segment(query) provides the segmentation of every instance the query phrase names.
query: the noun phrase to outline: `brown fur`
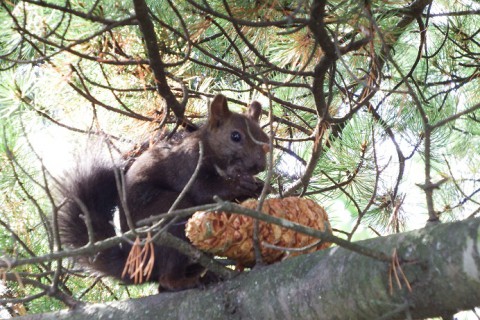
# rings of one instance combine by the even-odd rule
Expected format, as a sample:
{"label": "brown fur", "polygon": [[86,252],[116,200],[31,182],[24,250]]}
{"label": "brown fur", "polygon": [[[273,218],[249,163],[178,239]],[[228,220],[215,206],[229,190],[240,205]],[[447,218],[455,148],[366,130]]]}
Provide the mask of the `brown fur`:
{"label": "brown fur", "polygon": [[[102,240],[114,234],[110,221],[112,217],[113,207],[119,206],[122,232],[129,230],[124,212],[129,212],[134,222],[153,215],[167,212],[182,191],[194,172],[199,160],[201,165],[196,179],[177,208],[182,208],[214,202],[212,197],[216,195],[225,200],[232,200],[258,196],[262,186],[253,176],[265,168],[265,147],[269,139],[257,124],[262,109],[258,102],[252,103],[246,115],[231,112],[228,108],[226,97],[217,94],[210,106],[208,123],[200,129],[186,136],[182,142],[176,143],[159,142],[136,159],[125,174],[126,209],[119,204],[114,175],[115,169],[97,163],[91,167],[90,173],[82,173],[67,184],[65,193],[73,199],[77,198],[84,203],[91,217],[96,240]],[[192,263],[190,259],[172,248],[155,246],[155,264],[152,279],[159,282],[159,290],[179,290],[199,286],[200,276],[204,270],[199,264]],[[73,247],[80,247],[88,242],[85,223],[81,217],[81,209],[75,201],[69,201],[60,214],[59,221],[62,241]],[[103,251],[93,260],[82,260],[92,268],[104,274],[120,278],[130,247],[126,242],[121,246]],[[168,230],[179,238],[185,239],[184,223],[175,223]],[[204,157],[199,159],[199,143],[204,147]]]}

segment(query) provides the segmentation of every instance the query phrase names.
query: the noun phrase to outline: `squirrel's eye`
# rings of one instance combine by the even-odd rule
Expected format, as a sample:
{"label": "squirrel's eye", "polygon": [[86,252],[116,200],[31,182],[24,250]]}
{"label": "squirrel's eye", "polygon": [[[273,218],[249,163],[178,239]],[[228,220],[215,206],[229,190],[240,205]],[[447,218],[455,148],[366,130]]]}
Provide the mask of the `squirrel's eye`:
{"label": "squirrel's eye", "polygon": [[235,142],[240,142],[242,138],[240,133],[237,131],[233,131],[231,134],[231,140]]}

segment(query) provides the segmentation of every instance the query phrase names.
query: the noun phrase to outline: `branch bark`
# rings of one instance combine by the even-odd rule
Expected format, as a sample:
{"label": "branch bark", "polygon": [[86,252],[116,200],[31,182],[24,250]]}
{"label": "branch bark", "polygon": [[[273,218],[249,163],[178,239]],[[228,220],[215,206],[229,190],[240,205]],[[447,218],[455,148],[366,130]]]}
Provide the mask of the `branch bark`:
{"label": "branch bark", "polygon": [[[480,305],[480,217],[453,223],[447,223],[410,232],[362,241],[362,245],[397,254],[391,263],[381,262],[349,251],[339,247],[290,259],[274,265],[242,274],[236,278],[211,287],[206,290],[191,290],[174,293],[168,293],[120,302],[90,305],[71,311],[63,311],[27,317],[23,319],[87,319],[93,316],[118,319],[232,319],[396,319],[433,317],[453,313]],[[400,264],[393,264],[397,257]]]}
{"label": "branch bark", "polygon": [[171,108],[178,120],[181,122],[184,116],[185,107],[177,101],[167,82],[167,77],[165,67],[160,55],[160,51],[155,32],[153,23],[149,15],[149,10],[145,0],[134,0],[133,2],[137,19],[140,29],[143,34],[150,66],[151,67],[155,77],[155,83],[158,93],[165,99],[167,111],[165,116],[168,116],[168,109]]}

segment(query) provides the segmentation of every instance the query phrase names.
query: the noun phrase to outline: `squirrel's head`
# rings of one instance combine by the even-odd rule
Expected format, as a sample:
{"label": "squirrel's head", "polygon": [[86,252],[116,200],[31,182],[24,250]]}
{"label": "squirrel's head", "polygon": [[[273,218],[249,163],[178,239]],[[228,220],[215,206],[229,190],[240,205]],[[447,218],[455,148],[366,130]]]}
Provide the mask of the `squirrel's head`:
{"label": "squirrel's head", "polygon": [[254,175],[264,170],[266,166],[266,154],[269,150],[269,137],[264,133],[259,125],[259,120],[261,113],[261,105],[256,101],[252,102],[245,114],[241,114],[230,111],[227,104],[227,97],[217,94],[210,105],[207,127],[207,140],[213,156],[212,160],[218,171],[232,179],[241,175]]}

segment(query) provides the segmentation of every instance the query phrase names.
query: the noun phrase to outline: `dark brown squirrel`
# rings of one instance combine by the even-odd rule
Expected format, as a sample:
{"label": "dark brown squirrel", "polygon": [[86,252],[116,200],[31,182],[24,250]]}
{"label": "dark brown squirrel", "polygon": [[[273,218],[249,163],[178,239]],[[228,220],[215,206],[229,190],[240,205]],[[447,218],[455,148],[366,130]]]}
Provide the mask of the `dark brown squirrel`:
{"label": "dark brown squirrel", "polygon": [[[124,187],[127,207],[133,222],[168,211],[192,176],[199,160],[199,142],[203,145],[203,157],[198,175],[176,209],[212,203],[215,195],[225,200],[243,199],[258,196],[263,185],[253,176],[264,170],[266,165],[265,155],[268,150],[268,136],[263,132],[258,123],[261,112],[261,105],[255,101],[250,105],[247,114],[234,113],[228,109],[227,100],[223,95],[217,95],[210,105],[207,123],[199,129],[189,134],[180,142],[171,143],[160,141],[139,156],[124,174]],[[64,184],[63,192],[67,199],[58,216],[60,236],[62,243],[68,247],[78,248],[88,244],[88,234],[83,212],[87,211],[92,222],[95,241],[106,239],[116,235],[112,222],[116,207],[120,210],[121,231],[125,232],[129,230],[119,196],[118,173],[119,168],[101,161],[96,161],[87,167],[76,171]],[[196,287],[202,284],[205,269],[178,251],[168,247],[156,245],[154,250],[155,262],[150,281],[158,281],[160,291],[173,291]],[[122,278],[122,272],[128,255],[132,246],[128,241],[122,244],[102,251],[94,257],[84,257],[79,260],[98,273],[120,279],[127,284],[132,282],[127,278]],[[168,232],[185,240],[185,220],[170,226]]]}

